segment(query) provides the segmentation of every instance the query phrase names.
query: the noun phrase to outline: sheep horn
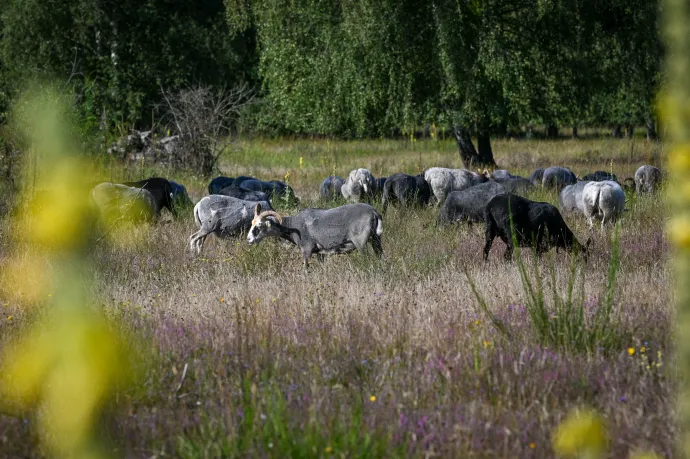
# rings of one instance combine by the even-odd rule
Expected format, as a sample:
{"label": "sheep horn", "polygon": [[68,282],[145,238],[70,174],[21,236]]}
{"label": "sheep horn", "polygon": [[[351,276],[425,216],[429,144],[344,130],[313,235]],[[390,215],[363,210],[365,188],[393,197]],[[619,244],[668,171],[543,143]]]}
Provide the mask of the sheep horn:
{"label": "sheep horn", "polygon": [[260,214],[259,214],[257,218],[261,218],[269,216],[272,216],[276,218],[281,225],[282,223],[282,216],[278,213],[274,211],[265,211]]}

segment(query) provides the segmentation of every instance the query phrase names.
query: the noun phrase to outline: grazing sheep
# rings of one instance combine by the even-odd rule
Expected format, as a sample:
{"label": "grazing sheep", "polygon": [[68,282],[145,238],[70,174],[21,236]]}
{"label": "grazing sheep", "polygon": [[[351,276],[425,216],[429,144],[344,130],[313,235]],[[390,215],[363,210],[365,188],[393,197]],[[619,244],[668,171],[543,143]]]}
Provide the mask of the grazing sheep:
{"label": "grazing sheep", "polygon": [[488,171],[490,170],[486,170],[485,169],[484,174],[488,179],[500,180],[504,179],[508,179],[518,177],[513,175],[508,171],[506,170],[495,170],[492,172]]}
{"label": "grazing sheep", "polygon": [[448,194],[454,191],[460,191],[475,185],[486,182],[488,179],[482,174],[462,169],[452,169],[436,167],[432,167],[424,172],[424,178],[429,184],[433,193],[440,205],[444,202]]}
{"label": "grazing sheep", "polygon": [[546,169],[543,176],[542,183],[543,188],[548,188],[555,189],[559,191],[566,186],[577,182],[577,178],[573,172],[568,168],[557,166],[553,166]]}
{"label": "grazing sheep", "polygon": [[489,201],[495,196],[506,192],[505,186],[495,181],[490,182],[479,184],[471,187],[464,190],[451,192],[447,197],[441,208],[438,220],[438,225],[445,225],[462,221],[466,221],[470,224],[484,221],[484,212]]}
{"label": "grazing sheep", "polygon": [[98,209],[103,219],[107,221],[114,222],[120,220],[124,220],[136,222],[146,221],[151,222],[158,216],[160,210],[157,206],[157,202],[152,193],[143,188],[137,188],[124,185],[105,182],[94,187],[91,191],[91,197],[93,202]]}
{"label": "grazing sheep", "polygon": [[383,232],[382,217],[372,206],[362,203],[356,203],[329,209],[306,209],[294,216],[284,217],[273,211],[263,211],[260,204],[256,205],[252,225],[247,238],[249,244],[258,243],[267,236],[277,237],[298,246],[302,253],[305,267],[312,254],[324,255],[346,253],[356,249],[363,251],[369,241],[378,257],[382,254],[381,236]]}
{"label": "grazing sheep", "polygon": [[335,200],[341,196],[341,190],[344,183],[344,179],[338,176],[333,175],[326,178],[322,183],[320,189],[320,194],[321,198],[331,200]]}
{"label": "grazing sheep", "polygon": [[420,205],[424,205],[428,204],[431,194],[431,189],[425,179],[421,175],[413,176],[401,173],[396,173],[387,178],[383,188],[382,199],[383,212],[385,212],[388,206],[397,201],[403,206]]}
{"label": "grazing sheep", "polygon": [[578,181],[577,183],[569,185],[563,188],[559,194],[559,206],[562,212],[569,213],[577,211],[584,213],[584,210],[582,198],[583,188],[591,181]]}
{"label": "grazing sheep", "polygon": [[351,171],[347,179],[341,188],[341,192],[344,198],[351,202],[357,202],[371,200],[375,195],[377,191],[376,186],[376,180],[368,169],[360,168]]}
{"label": "grazing sheep", "polygon": [[537,168],[539,169],[534,170],[530,176],[528,180],[532,183],[533,186],[540,186],[542,185],[543,177],[545,170],[546,169],[541,168]]}
{"label": "grazing sheep", "polygon": [[180,208],[189,207],[194,206],[187,192],[186,187],[180,184],[173,181],[169,181],[172,188],[172,201],[173,207]]}
{"label": "grazing sheep", "polygon": [[[195,222],[199,229],[196,233],[192,234],[189,239],[190,249],[192,253],[200,254],[205,240],[208,235],[213,233],[220,238],[225,238],[236,236],[250,228],[252,223],[252,211],[258,202],[243,200],[228,196],[212,195],[201,199],[194,208],[194,216]],[[271,209],[269,202],[260,202],[259,205],[266,209]]]}
{"label": "grazing sheep", "polygon": [[609,180],[617,182],[617,178],[615,174],[604,171],[594,171],[596,172],[585,175],[582,179],[584,181],[598,181],[596,182]]}
{"label": "grazing sheep", "polygon": [[637,193],[652,193],[657,191],[661,185],[663,177],[660,169],[650,165],[644,165],[639,167],[635,173],[634,178]]}
{"label": "grazing sheep", "polygon": [[160,177],[153,177],[132,182],[124,182],[121,184],[129,187],[145,189],[151,193],[156,202],[157,215],[163,208],[167,208],[175,218],[177,215],[177,210],[173,203],[173,190],[172,186],[168,180]]}
{"label": "grazing sheep", "polygon": [[[294,191],[290,186],[283,182],[274,180],[269,182],[257,179],[248,179],[240,182],[238,186],[243,190],[249,191],[262,192],[274,198],[283,198],[287,197],[290,201],[295,203],[299,202]],[[237,185],[237,178],[233,184],[233,185]]]}
{"label": "grazing sheep", "polygon": [[237,186],[233,184],[220,190],[217,194],[221,195],[228,196],[247,201],[261,202],[262,201],[270,203],[270,198],[268,194],[260,191],[250,191],[245,189],[240,186]]}
{"label": "grazing sheep", "polygon": [[513,194],[500,194],[491,199],[485,210],[485,236],[484,259],[487,260],[494,239],[499,236],[506,245],[505,260],[511,260],[513,250],[513,234],[519,247],[535,247],[537,255],[541,255],[553,247],[565,249],[572,252],[582,252],[586,258],[590,241],[584,246],[579,243],[563,219],[557,208],[548,203],[532,201]]}
{"label": "grazing sheep", "polygon": [[602,218],[601,226],[602,232],[607,221],[614,223],[621,216],[624,211],[625,205],[625,194],[621,186],[616,181],[603,181],[599,182],[590,182],[582,189],[582,203],[584,215],[588,220],[590,230],[593,229],[593,218]]}
{"label": "grazing sheep", "polygon": [[236,179],[232,178],[223,176],[219,176],[211,180],[211,181],[208,185],[208,189],[209,195],[214,195],[218,194],[222,189],[232,185]]}

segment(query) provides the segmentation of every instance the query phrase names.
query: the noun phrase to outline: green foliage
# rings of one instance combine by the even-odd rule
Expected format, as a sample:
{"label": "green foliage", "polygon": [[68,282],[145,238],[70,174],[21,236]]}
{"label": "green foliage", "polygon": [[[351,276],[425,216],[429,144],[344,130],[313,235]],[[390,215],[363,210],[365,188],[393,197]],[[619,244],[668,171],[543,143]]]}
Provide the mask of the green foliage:
{"label": "green foliage", "polygon": [[[22,90],[24,82],[36,79],[56,79],[73,88],[77,103],[83,113],[84,122],[91,128],[103,124],[110,129],[120,122],[150,125],[153,106],[160,101],[160,89],[172,90],[194,83],[227,86],[253,79],[253,48],[252,34],[248,33],[230,38],[222,1],[192,2],[181,0],[156,0],[95,3],[87,0],[8,0],[0,6],[0,19],[2,27],[0,46],[0,70],[7,80],[14,82],[11,89],[14,94]],[[2,86],[0,77],[0,109],[2,105]]]}

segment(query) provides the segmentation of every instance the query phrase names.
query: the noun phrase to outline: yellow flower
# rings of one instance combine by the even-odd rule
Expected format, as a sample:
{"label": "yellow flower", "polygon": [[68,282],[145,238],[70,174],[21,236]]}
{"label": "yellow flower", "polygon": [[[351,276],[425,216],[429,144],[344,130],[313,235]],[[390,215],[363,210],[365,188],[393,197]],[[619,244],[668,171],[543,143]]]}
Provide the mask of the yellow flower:
{"label": "yellow flower", "polygon": [[479,320],[475,320],[474,324],[476,325],[480,325],[480,321]]}
{"label": "yellow flower", "polygon": [[12,321],[13,317],[12,315],[8,316],[7,319],[8,321]]}
{"label": "yellow flower", "polygon": [[[225,302],[225,298],[223,297],[221,297],[219,301],[222,303]],[[193,296],[195,296],[194,294]]]}
{"label": "yellow flower", "polygon": [[531,449],[535,449],[536,447],[536,443],[532,442],[529,444],[529,448]]}
{"label": "yellow flower", "polygon": [[646,347],[644,346],[643,345],[640,349],[640,353],[645,353],[646,351]]}
{"label": "yellow flower", "polygon": [[600,416],[594,411],[590,409],[573,410],[561,424],[557,427],[553,437],[553,447],[556,453],[561,456],[572,457],[600,457],[604,451],[606,440],[606,429]]}
{"label": "yellow flower", "polygon": [[332,447],[329,446],[325,448],[325,453],[330,454],[332,451],[333,450]]}
{"label": "yellow flower", "polygon": [[299,165],[301,169],[303,166],[303,157],[300,156],[299,161]]}
{"label": "yellow flower", "polygon": [[488,348],[492,347],[493,344],[492,341],[487,340],[483,340],[483,342],[482,343],[484,348]]}
{"label": "yellow flower", "polygon": [[255,302],[258,304],[260,301],[260,299],[256,299]]}
{"label": "yellow flower", "polygon": [[627,350],[628,354],[631,356],[633,356],[635,353],[635,349],[633,347],[629,347]]}
{"label": "yellow flower", "polygon": [[376,397],[375,395],[371,395],[369,399],[370,399],[371,402],[375,402],[376,401]]}

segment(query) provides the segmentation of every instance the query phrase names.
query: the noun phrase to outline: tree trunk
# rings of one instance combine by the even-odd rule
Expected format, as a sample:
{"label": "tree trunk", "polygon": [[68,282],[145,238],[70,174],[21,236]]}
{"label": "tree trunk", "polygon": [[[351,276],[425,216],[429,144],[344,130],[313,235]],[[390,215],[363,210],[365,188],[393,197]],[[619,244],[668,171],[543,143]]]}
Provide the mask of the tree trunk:
{"label": "tree trunk", "polygon": [[634,126],[631,124],[626,126],[626,138],[633,138],[634,134]]}
{"label": "tree trunk", "polygon": [[554,139],[558,137],[558,126],[552,123],[547,126],[546,133],[547,138],[552,139]]}
{"label": "tree trunk", "polygon": [[495,167],[490,141],[490,137],[486,131],[481,132],[478,137],[479,152],[475,148],[468,129],[462,126],[455,125],[453,128],[461,159],[465,168],[469,169],[475,167],[488,166]]}
{"label": "tree trunk", "polygon": [[648,117],[646,121],[647,131],[647,140],[650,141],[656,141],[659,139],[655,121],[652,117]]}
{"label": "tree trunk", "polygon": [[621,125],[615,125],[612,130],[611,136],[614,138],[621,138],[623,137],[622,133],[622,129]]}
{"label": "tree trunk", "polygon": [[577,125],[573,125],[572,128],[572,138],[578,138],[578,127]]}

